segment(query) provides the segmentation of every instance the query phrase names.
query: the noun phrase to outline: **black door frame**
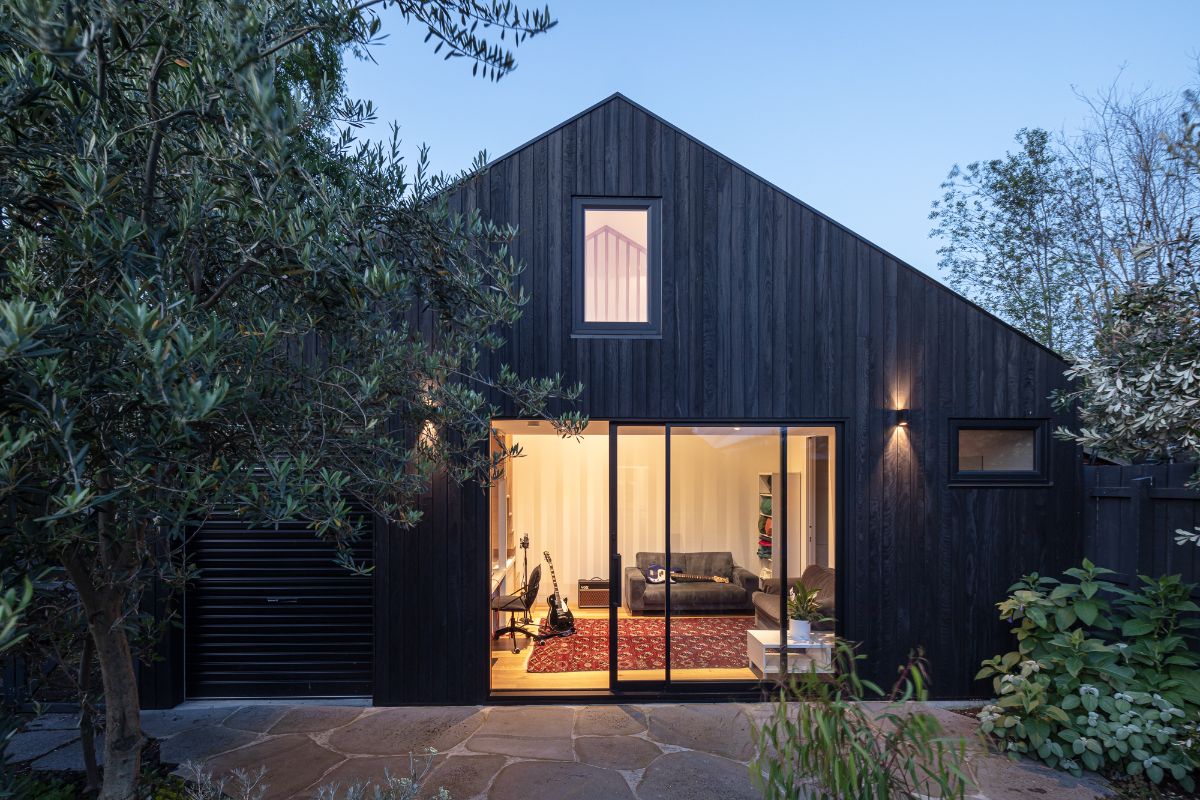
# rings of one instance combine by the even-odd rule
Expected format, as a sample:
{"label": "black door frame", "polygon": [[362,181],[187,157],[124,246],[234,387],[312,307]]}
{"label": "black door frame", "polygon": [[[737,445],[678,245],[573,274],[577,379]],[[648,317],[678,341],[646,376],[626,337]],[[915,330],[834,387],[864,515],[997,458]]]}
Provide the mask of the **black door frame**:
{"label": "black door frame", "polygon": [[[845,494],[844,419],[768,420],[742,419],[675,419],[665,420],[637,419],[633,420],[607,419],[609,440],[609,551],[610,573],[609,643],[609,694],[614,697],[651,695],[665,697],[688,695],[722,696],[760,694],[769,680],[692,681],[672,682],[670,671],[670,635],[671,613],[669,581],[665,593],[664,671],[662,680],[619,680],[617,665],[617,615],[623,600],[623,567],[617,534],[618,514],[617,486],[618,434],[622,427],[664,427],[664,484],[664,552],[669,564],[671,535],[670,520],[671,452],[670,441],[671,427],[755,427],[778,428],[781,475],[787,476],[787,433],[789,428],[812,427],[829,427],[835,430],[834,452],[836,459],[834,520],[837,534],[834,543],[835,563],[841,572],[845,548]],[[781,496],[780,527],[773,532],[783,540],[779,555],[784,566],[788,563],[787,506],[787,483],[784,479]],[[785,636],[787,594],[781,590],[779,614],[781,637]],[[838,606],[846,608],[841,601],[844,591],[840,580],[834,588]],[[787,675],[787,654],[785,650],[781,655],[781,673]],[[842,635],[844,627],[840,619],[835,622],[835,633]]]}

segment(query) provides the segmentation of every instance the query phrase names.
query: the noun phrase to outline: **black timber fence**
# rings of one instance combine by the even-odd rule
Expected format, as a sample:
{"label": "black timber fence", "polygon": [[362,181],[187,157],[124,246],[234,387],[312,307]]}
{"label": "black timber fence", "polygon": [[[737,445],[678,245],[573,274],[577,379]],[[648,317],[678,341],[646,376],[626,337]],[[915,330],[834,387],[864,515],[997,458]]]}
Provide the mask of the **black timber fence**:
{"label": "black timber fence", "polygon": [[[1138,584],[1138,573],[1154,577],[1169,574],[1180,574],[1185,582],[1200,584],[1200,547],[1194,543],[1176,544],[1177,530],[1195,533],[1200,525],[1200,490],[1188,484],[1196,472],[1196,464],[1162,464],[1127,466],[1084,466],[1083,525],[1085,555],[1098,565],[1118,571],[1113,582],[1132,587]],[[1200,590],[1193,590],[1193,597],[1200,597]]]}

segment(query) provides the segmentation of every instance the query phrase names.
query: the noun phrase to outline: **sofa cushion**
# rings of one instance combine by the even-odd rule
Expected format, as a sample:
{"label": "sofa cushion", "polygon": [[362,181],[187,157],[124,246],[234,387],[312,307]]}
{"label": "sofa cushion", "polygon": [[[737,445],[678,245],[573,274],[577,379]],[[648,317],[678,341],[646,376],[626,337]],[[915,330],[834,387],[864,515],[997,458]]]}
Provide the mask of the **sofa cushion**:
{"label": "sofa cushion", "polygon": [[752,600],[756,613],[777,625],[778,621],[780,608],[779,604],[780,598],[779,594],[759,591],[753,594]]}
{"label": "sofa cushion", "polygon": [[[671,584],[671,605],[673,614],[693,610],[749,609],[749,600],[746,590],[741,585],[700,582],[686,583]],[[665,585],[647,585],[641,599],[644,608],[648,610],[663,610],[665,605]]]}

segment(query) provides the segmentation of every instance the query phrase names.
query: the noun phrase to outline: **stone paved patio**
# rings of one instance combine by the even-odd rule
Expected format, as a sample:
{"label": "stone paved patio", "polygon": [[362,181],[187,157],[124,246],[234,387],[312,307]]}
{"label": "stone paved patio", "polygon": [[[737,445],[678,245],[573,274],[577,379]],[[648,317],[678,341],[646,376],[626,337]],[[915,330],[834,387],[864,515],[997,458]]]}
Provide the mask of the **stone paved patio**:
{"label": "stone paved patio", "polygon": [[[431,793],[443,785],[455,800],[526,800],[532,796],[557,800],[653,800],[683,798],[737,800],[757,798],[748,774],[752,753],[751,726],[769,707],[748,704],[370,708],[341,705],[244,705],[221,703],[185,705],[171,711],[143,712],[146,732],[159,739],[162,759],[167,763],[202,762],[216,774],[267,767],[268,798],[311,798],[318,785],[380,779],[386,767],[395,775],[409,775],[409,753],[433,746],[439,753],[426,783]],[[972,744],[972,762],[980,783],[976,799],[1011,800],[1052,797],[1067,800],[1088,800],[1108,794],[1103,782],[1093,778],[1078,780],[1028,762],[1016,763]],[[15,758],[45,770],[81,768],[72,717],[52,714],[34,722],[12,742]],[[973,722],[944,708],[931,709],[950,731],[972,737]]]}

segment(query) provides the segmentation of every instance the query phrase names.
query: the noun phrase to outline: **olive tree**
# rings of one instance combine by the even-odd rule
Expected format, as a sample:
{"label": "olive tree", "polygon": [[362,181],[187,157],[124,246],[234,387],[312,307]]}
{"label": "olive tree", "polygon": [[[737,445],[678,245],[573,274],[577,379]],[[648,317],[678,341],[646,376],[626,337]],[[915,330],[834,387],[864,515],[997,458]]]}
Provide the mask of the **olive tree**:
{"label": "olive tree", "polygon": [[[489,78],[500,78],[515,66],[510,48],[554,25],[548,11],[523,11],[499,0],[411,0],[353,3],[342,0],[0,0],[0,505],[3,558],[28,570],[59,564],[82,607],[101,673],[106,727],[102,799],[123,800],[134,793],[142,742],[135,671],[138,595],[149,579],[184,580],[190,568],[174,556],[187,532],[217,510],[230,508],[262,520],[307,519],[315,533],[347,545],[358,533],[357,503],[403,526],[419,520],[414,501],[436,469],[455,479],[487,478],[505,452],[489,455],[490,421],[500,401],[531,415],[578,393],[555,378],[522,378],[498,363],[494,352],[527,300],[516,282],[522,266],[507,251],[515,229],[449,210],[442,198],[450,181],[404,167],[395,141],[361,142],[357,131],[374,119],[374,107],[345,94],[342,58],[366,53],[380,39],[382,7],[427,30],[438,52],[465,60]],[[555,420],[566,433],[582,421],[570,413]]]}

